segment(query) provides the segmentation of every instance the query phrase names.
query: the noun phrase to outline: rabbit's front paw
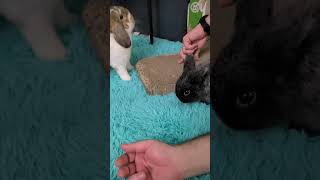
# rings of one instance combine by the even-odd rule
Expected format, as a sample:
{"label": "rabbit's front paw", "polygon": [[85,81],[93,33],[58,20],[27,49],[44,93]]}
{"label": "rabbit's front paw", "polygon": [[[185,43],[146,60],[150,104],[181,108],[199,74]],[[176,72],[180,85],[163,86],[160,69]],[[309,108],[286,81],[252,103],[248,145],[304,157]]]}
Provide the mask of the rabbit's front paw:
{"label": "rabbit's front paw", "polygon": [[122,67],[117,67],[119,68],[115,68],[116,71],[122,80],[126,81],[130,81],[131,79],[131,77],[128,72],[126,68]]}
{"label": "rabbit's front paw", "polygon": [[119,75],[122,80],[126,81],[130,81],[131,79],[130,75]]}

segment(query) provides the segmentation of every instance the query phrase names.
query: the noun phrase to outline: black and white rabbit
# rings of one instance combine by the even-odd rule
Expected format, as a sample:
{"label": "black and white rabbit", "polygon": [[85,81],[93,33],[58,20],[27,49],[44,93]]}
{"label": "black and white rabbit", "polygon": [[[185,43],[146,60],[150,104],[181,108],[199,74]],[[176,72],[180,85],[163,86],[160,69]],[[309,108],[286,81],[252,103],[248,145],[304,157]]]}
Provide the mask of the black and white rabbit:
{"label": "black and white rabbit", "polygon": [[[229,127],[238,130],[254,130],[272,127],[278,125],[283,125],[299,129],[303,129],[311,135],[316,135],[320,134],[320,33],[320,6],[314,1],[295,0],[299,5],[299,15],[293,17],[291,11],[281,14],[282,18],[277,18],[272,1],[238,0],[235,24],[235,31],[230,43],[225,47],[219,55],[214,66],[212,66],[212,97],[212,104],[213,108],[222,121]],[[263,8],[258,8],[255,4],[264,2]],[[250,16],[250,14],[255,14],[255,11],[257,16]]]}
{"label": "black and white rabbit", "polygon": [[202,64],[196,65],[193,56],[187,56],[184,65],[182,74],[176,83],[175,91],[176,95],[181,102],[185,103],[200,102],[198,101],[203,102],[207,104],[210,104],[210,73],[209,68],[210,70],[210,64]]}

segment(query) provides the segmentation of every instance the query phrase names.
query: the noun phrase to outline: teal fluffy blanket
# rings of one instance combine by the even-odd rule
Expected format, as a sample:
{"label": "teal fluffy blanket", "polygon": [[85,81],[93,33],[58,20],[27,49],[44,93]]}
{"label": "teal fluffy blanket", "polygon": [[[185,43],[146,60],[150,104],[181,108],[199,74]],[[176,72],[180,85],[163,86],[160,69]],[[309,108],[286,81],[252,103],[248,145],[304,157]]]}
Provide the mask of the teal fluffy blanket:
{"label": "teal fluffy blanket", "polygon": [[[162,141],[166,143],[173,144],[180,143],[203,134],[209,133],[210,129],[210,107],[204,104],[197,103],[191,104],[184,104],[179,101],[173,93],[163,96],[149,96],[146,92],[137,74],[136,70],[131,70],[132,81],[128,82],[121,80],[113,69],[110,75],[110,112],[111,142],[110,146],[111,156],[111,179],[116,179],[117,171],[114,163],[115,159],[123,153],[120,148],[120,143],[128,143],[146,139],[154,139]],[[145,36],[133,36],[133,52],[131,61],[134,65],[139,60],[146,57],[164,54],[171,54],[179,52],[182,43],[174,42],[156,38],[153,45],[149,45],[149,39]],[[210,179],[209,175],[198,177],[193,179],[197,180]]]}
{"label": "teal fluffy blanket", "polygon": [[316,180],[320,179],[320,154],[320,137],[309,138],[303,133],[293,130],[288,130],[277,128],[252,132],[236,132],[226,128],[214,115],[212,150],[212,169],[213,179],[226,180],[305,180]]}
{"label": "teal fluffy blanket", "polygon": [[[320,151],[320,137],[308,138],[305,134],[292,130],[288,130],[277,128],[253,132],[237,132],[227,128],[220,122],[216,116],[211,117],[212,127],[211,129],[213,136],[211,153],[212,161],[212,179],[225,180],[316,180],[320,179],[320,156],[318,155]],[[209,107],[202,104],[183,104],[178,101],[174,94],[170,94],[165,96],[148,96],[145,91],[142,84],[139,79],[135,70],[131,72],[133,78],[133,82],[123,82],[113,70],[110,75],[111,83],[111,172],[111,179],[116,179],[116,169],[114,166],[114,159],[122,153],[118,144],[133,142],[137,140],[148,139],[156,139],[173,144],[185,141],[201,134],[205,134],[211,130],[208,127],[210,123]],[[136,36],[134,39],[132,62],[135,63],[142,58],[161,54],[174,53],[178,52],[181,46],[180,43],[157,39],[154,45],[149,44],[148,38],[141,36]],[[196,179],[210,179],[208,175],[195,178]]]}
{"label": "teal fluffy blanket", "polygon": [[89,43],[84,27],[81,23],[74,24],[69,30],[61,33],[64,41],[69,50],[69,54],[65,62],[48,62],[40,61],[33,54],[29,46],[15,27],[7,22],[0,21],[0,140],[0,180],[104,180],[109,179],[106,173],[108,160],[107,151],[107,93],[108,88],[105,74],[94,52]]}

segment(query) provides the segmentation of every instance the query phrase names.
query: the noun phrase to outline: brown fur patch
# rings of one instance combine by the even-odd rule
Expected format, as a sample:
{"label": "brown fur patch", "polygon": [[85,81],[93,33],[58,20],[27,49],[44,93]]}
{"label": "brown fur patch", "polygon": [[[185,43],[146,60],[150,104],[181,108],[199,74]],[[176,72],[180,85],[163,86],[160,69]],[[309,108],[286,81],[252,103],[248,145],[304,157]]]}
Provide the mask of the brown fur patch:
{"label": "brown fur patch", "polygon": [[97,52],[106,71],[107,73],[109,69],[109,56],[110,58],[109,51],[110,51],[109,44],[109,19],[110,21],[109,14],[110,16],[109,9],[109,2],[104,0],[89,0],[83,12],[83,18],[85,22],[86,28],[90,36],[90,38]]}

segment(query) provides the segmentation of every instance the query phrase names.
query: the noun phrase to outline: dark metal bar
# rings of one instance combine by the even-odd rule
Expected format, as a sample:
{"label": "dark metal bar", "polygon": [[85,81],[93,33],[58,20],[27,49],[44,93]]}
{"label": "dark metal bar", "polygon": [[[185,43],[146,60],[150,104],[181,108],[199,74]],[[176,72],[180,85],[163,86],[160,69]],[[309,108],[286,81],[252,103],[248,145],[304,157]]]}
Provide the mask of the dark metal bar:
{"label": "dark metal bar", "polygon": [[153,24],[152,9],[152,4],[151,0],[147,0],[148,5],[148,9],[149,25],[150,41],[151,44],[153,44],[154,40],[153,28]]}

